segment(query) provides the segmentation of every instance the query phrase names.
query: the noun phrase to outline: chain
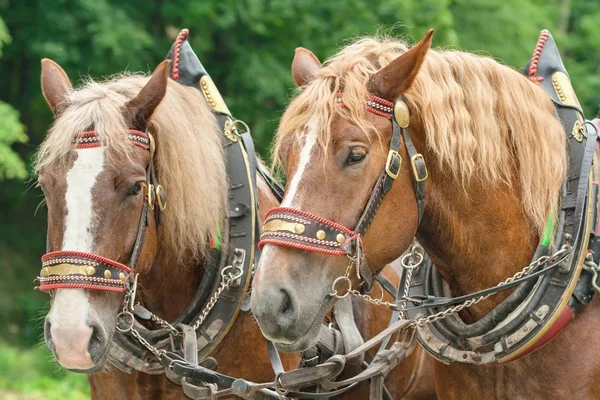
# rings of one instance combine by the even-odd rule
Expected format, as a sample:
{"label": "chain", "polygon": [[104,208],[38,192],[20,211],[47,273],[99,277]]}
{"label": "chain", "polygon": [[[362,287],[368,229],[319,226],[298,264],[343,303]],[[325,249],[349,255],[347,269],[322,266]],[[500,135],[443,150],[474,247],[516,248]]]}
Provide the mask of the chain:
{"label": "chain", "polygon": [[234,274],[228,270],[233,269],[233,266],[228,266],[223,269],[221,273],[222,277],[221,284],[217,290],[211,297],[198,318],[192,327],[195,332],[202,324],[210,312],[214,307],[223,292],[223,291],[227,290],[232,286],[234,282],[242,276],[243,270],[236,268],[238,271]]}
{"label": "chain", "polygon": [[[464,309],[472,306],[499,292],[494,292],[469,300],[432,315],[414,320],[407,326],[407,328],[412,327],[413,328],[422,327],[429,323],[431,323],[442,319],[448,316],[459,312]],[[567,255],[571,250],[571,246],[564,246],[551,256],[542,256],[525,267],[504,281],[495,286],[500,287],[524,276],[532,270],[536,269],[541,266],[546,264],[551,260],[558,259]]]}
{"label": "chain", "polygon": [[135,317],[133,313],[135,297],[137,289],[137,284],[138,274],[136,274],[133,283],[127,291],[125,295],[122,311],[118,315],[116,329],[120,332],[129,334],[158,358],[162,355],[160,350],[153,346],[145,339],[141,335],[135,328]]}

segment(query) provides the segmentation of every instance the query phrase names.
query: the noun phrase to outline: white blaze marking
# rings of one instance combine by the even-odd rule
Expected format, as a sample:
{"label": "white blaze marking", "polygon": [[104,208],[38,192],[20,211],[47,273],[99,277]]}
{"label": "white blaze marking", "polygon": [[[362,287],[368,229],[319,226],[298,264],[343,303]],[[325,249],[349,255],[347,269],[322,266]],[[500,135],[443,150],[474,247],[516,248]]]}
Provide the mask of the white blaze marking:
{"label": "white blaze marking", "polygon": [[79,149],[75,150],[78,156],[73,166],[66,176],[67,186],[65,201],[67,213],[65,222],[65,226],[62,250],[70,250],[86,252],[92,252],[93,240],[93,235],[92,226],[93,220],[92,189],[96,182],[98,176],[102,171],[104,167],[104,148],[101,147],[86,149]]}
{"label": "white blaze marking", "polygon": [[[71,169],[66,176],[67,189],[65,197],[67,216],[66,214],[62,250],[78,251],[92,253],[93,245],[94,217],[92,199],[92,190],[99,175],[104,170],[104,147],[84,149],[76,149],[77,157]],[[87,297],[83,289],[58,289],[55,293],[51,311],[48,316],[49,320],[54,330],[64,332],[73,332],[84,331],[89,328],[87,324],[89,305]],[[73,340],[67,333],[65,337],[54,338],[55,342],[69,342]]]}
{"label": "white blaze marking", "polygon": [[307,165],[309,163],[312,150],[316,142],[317,137],[316,126],[316,119],[314,118],[307,123],[307,133],[305,137],[305,142],[300,154],[300,159],[295,173],[291,181],[288,189],[281,204],[282,207],[293,207],[298,188]]}

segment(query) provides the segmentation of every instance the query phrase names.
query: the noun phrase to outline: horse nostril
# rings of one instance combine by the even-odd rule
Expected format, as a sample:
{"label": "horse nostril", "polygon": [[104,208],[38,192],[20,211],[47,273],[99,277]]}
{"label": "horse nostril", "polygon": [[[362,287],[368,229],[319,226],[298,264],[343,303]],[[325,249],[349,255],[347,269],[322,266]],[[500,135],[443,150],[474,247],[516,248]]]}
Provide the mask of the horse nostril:
{"label": "horse nostril", "polygon": [[280,291],[282,295],[282,301],[280,309],[281,314],[291,314],[293,311],[293,305],[292,300],[289,294],[285,289],[281,288]]}
{"label": "horse nostril", "polygon": [[92,325],[92,334],[88,346],[88,351],[92,359],[97,361],[97,358],[102,355],[104,349],[105,339],[104,335],[101,329],[96,325]]}

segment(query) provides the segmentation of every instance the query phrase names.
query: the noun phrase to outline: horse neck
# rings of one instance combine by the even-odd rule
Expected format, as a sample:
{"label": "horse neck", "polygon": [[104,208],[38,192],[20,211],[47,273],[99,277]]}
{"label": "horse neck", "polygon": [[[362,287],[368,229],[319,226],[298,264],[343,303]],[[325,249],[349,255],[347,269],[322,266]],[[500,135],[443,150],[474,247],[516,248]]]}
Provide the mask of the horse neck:
{"label": "horse neck", "polygon": [[[475,179],[463,188],[450,173],[444,172],[440,166],[430,162],[428,166],[430,174],[427,184],[425,214],[417,233],[417,237],[448,284],[455,296],[462,295],[497,285],[530,263],[539,238],[532,228],[523,212],[518,196],[506,185],[499,185],[493,188]],[[509,294],[503,292],[469,308],[465,316],[468,319],[477,320],[505,298]],[[426,160],[435,160],[435,154],[427,154]]]}
{"label": "horse neck", "polygon": [[204,271],[204,263],[195,261],[185,261],[186,257],[179,257],[167,250],[160,249],[152,266],[144,276],[140,276],[140,298],[143,305],[158,316],[168,321],[173,321],[182,313],[192,300],[198,287]]}

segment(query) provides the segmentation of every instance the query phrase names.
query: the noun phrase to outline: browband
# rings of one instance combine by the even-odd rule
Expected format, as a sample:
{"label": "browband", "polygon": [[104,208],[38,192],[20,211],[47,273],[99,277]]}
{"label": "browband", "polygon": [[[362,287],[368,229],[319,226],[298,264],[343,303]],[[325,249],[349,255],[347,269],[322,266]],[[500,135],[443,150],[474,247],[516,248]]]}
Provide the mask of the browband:
{"label": "browband", "polygon": [[[39,290],[48,291],[61,288],[75,288],[116,292],[122,292],[128,289],[130,275],[138,259],[144,240],[145,228],[151,224],[150,215],[151,211],[155,213],[157,227],[160,222],[161,214],[166,205],[166,195],[161,185],[157,183],[153,160],[155,148],[152,136],[148,133],[131,129],[126,131],[132,144],[150,152],[150,160],[146,172],[146,192],[137,234],[129,266],[92,253],[73,251],[51,251],[48,247],[48,253],[42,256],[42,269],[38,278],[40,283]],[[74,149],[82,149],[106,146],[106,141],[94,131],[77,132],[73,139],[72,144]]]}

